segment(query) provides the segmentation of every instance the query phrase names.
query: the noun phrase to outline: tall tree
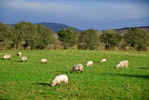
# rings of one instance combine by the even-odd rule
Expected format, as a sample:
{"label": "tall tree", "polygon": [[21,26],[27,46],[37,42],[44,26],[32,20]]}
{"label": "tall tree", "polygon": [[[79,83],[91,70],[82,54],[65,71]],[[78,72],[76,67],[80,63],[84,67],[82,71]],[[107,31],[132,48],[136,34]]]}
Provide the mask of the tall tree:
{"label": "tall tree", "polygon": [[72,27],[67,28],[69,29],[62,29],[58,32],[58,36],[59,40],[63,43],[64,47],[64,49],[68,49],[66,48],[73,46],[77,43],[77,35],[75,31],[74,31]]}
{"label": "tall tree", "polygon": [[22,43],[24,44],[21,44],[25,47],[28,47],[35,48],[35,39],[34,38],[36,33],[36,29],[35,25],[31,24],[33,23],[23,22],[19,22],[21,23],[16,24],[16,29],[18,33],[19,33],[21,38],[22,38]]}
{"label": "tall tree", "polygon": [[89,30],[82,31],[80,34],[78,42],[78,47],[81,49],[88,49],[93,50],[97,48],[97,46],[99,38],[95,30],[91,29],[87,29]]}
{"label": "tall tree", "polygon": [[13,38],[12,40],[13,36],[13,35],[15,32],[14,28],[10,26],[6,25],[2,23],[0,23],[0,40],[2,44],[5,44],[3,45],[9,48],[13,46]]}
{"label": "tall tree", "polygon": [[36,29],[37,27],[36,31],[37,30],[35,37],[34,36],[36,43],[36,47],[42,49],[42,48],[46,48],[48,45],[53,43],[55,39],[54,38],[53,32],[49,29],[45,27],[42,25],[37,25]]}
{"label": "tall tree", "polygon": [[31,47],[31,49],[38,48],[42,49],[43,48],[47,47],[49,44],[53,43],[54,39],[53,32],[49,29],[45,27],[42,25],[35,25],[31,23],[23,22],[21,22],[16,25],[16,29],[19,34],[19,37],[21,37],[22,42],[25,48],[26,47]]}
{"label": "tall tree", "polygon": [[145,31],[141,29],[139,29],[135,27],[131,28],[123,35],[125,36],[123,36],[125,41],[128,45],[129,46],[134,48],[138,50],[142,50],[146,49],[147,45],[148,47],[149,39],[148,41],[149,37],[149,34]]}
{"label": "tall tree", "polygon": [[119,42],[121,41],[121,37],[120,33],[116,32],[117,31],[110,29],[112,30],[107,30],[102,32],[104,33],[100,35],[100,41],[104,43],[105,45],[105,49],[113,48],[114,47],[118,46]]}

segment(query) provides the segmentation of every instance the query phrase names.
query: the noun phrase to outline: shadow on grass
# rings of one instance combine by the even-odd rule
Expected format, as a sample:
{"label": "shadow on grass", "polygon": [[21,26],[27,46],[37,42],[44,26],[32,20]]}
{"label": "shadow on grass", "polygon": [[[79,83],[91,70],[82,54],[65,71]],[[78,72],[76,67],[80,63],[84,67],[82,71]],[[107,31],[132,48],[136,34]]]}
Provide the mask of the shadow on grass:
{"label": "shadow on grass", "polygon": [[[4,60],[1,56],[0,59],[0,60]],[[0,98],[0,100],[1,100],[1,99]]]}
{"label": "shadow on grass", "polygon": [[45,87],[48,86],[52,86],[48,83],[36,83],[34,84],[40,85]]}
{"label": "shadow on grass", "polygon": [[[4,61],[8,61],[12,59],[11,58],[9,59],[0,58],[0,60]],[[1,99],[0,98],[0,100],[1,100]]]}
{"label": "shadow on grass", "polygon": [[110,73],[106,73],[107,75],[118,76],[127,77],[134,78],[138,78],[149,79],[149,75],[138,75],[126,74],[121,74],[117,73],[117,74]]}
{"label": "shadow on grass", "polygon": [[149,67],[138,67],[138,69],[149,70]]}
{"label": "shadow on grass", "polygon": [[1,100],[7,100],[9,99],[1,98],[0,99]]}
{"label": "shadow on grass", "polygon": [[48,71],[51,73],[56,73],[57,75],[60,74],[68,74],[70,72],[66,71]]}
{"label": "shadow on grass", "polygon": [[23,62],[20,60],[15,60],[15,62]]}

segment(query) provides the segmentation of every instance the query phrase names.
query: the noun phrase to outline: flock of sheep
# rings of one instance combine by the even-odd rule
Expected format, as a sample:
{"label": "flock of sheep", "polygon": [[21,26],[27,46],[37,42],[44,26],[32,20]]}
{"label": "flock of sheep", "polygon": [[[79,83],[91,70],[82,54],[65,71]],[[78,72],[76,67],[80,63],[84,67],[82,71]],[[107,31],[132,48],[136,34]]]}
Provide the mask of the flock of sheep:
{"label": "flock of sheep", "polygon": [[[66,84],[67,84],[69,80],[68,81],[68,76],[65,74],[61,74],[57,76],[56,76],[52,82],[51,86],[55,86],[61,84],[62,82]],[[70,71],[71,72],[83,72],[84,70],[84,68],[82,64],[78,64],[74,65]],[[128,66],[128,60],[122,60],[124,61],[120,61],[116,66],[116,68],[127,68]],[[22,62],[26,62],[28,59],[28,57],[26,56],[22,56],[22,52],[18,52],[17,55],[17,56],[21,57],[20,61]],[[10,59],[11,57],[11,55],[9,54],[5,54],[3,57],[4,60]],[[86,66],[89,67],[91,67],[93,65],[93,61],[88,61]],[[46,64],[48,60],[46,58],[42,58],[41,61],[41,63]],[[108,59],[104,58],[99,62],[103,63],[108,61],[106,60]]]}
{"label": "flock of sheep", "polygon": [[[18,57],[22,57],[20,59],[21,62],[27,62],[28,58],[27,56],[23,56],[22,53],[23,52],[19,52],[16,54]],[[11,59],[11,54],[5,54],[2,58],[5,60]],[[42,58],[41,61],[41,63],[45,64],[44,63],[46,64],[47,63],[47,59],[46,58]]]}
{"label": "flock of sheep", "polygon": [[[56,76],[54,80],[52,82],[51,86],[55,86],[58,85],[63,82],[66,84],[68,83],[68,76],[66,74],[63,74]],[[70,71],[71,72],[75,72],[75,71],[79,72],[83,72],[84,70],[83,69],[83,65],[81,64],[78,64],[74,65]],[[122,60],[124,61],[120,61],[119,64],[116,65],[116,68],[122,68],[126,67],[127,69],[128,65],[128,60]],[[87,63],[87,67],[89,67],[93,65],[93,61],[88,61]],[[101,63],[108,61],[104,58],[104,59],[101,60]]]}

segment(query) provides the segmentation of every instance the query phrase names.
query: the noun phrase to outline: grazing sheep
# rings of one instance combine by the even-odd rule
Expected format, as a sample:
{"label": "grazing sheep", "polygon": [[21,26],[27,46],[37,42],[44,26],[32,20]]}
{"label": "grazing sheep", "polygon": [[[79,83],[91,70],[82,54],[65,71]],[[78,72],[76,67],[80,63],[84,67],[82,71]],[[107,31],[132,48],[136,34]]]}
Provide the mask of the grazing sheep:
{"label": "grazing sheep", "polygon": [[28,58],[27,56],[23,56],[22,58],[21,56],[21,61],[24,62],[25,62],[29,59]]}
{"label": "grazing sheep", "polygon": [[83,65],[81,64],[77,64],[75,65],[74,65],[70,71],[71,72],[75,72],[76,71],[81,72],[85,71],[83,69]]}
{"label": "grazing sheep", "polygon": [[41,63],[46,64],[47,63],[47,59],[46,58],[42,58],[41,61]]}
{"label": "grazing sheep", "polygon": [[22,56],[22,52],[18,52],[17,55],[17,56],[21,57]]}
{"label": "grazing sheep", "polygon": [[119,63],[118,65],[117,63],[116,68],[120,68],[121,67]]}
{"label": "grazing sheep", "polygon": [[104,58],[101,60],[101,63],[106,62],[108,60]]}
{"label": "grazing sheep", "polygon": [[93,65],[93,61],[88,61],[87,63],[87,67],[89,67]]}
{"label": "grazing sheep", "polygon": [[63,82],[66,84],[68,83],[68,76],[66,74],[63,74],[56,76],[54,80],[53,80],[51,85],[52,87],[60,84]]}
{"label": "grazing sheep", "polygon": [[122,60],[124,61],[120,61],[120,63],[116,65],[116,68],[121,68],[126,67],[127,69],[128,65],[128,60]]}
{"label": "grazing sheep", "polygon": [[3,60],[4,58],[6,60],[11,58],[11,55],[10,54],[6,54],[3,56]]}

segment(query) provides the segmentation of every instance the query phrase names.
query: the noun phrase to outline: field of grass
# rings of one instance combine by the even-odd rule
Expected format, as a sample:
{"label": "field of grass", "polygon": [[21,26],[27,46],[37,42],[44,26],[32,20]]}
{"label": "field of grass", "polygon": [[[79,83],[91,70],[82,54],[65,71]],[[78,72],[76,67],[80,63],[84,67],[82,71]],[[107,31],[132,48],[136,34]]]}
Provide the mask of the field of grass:
{"label": "field of grass", "polygon": [[[111,51],[95,51],[63,50],[39,50],[27,51],[29,50],[20,51],[25,55],[29,57],[28,62],[21,63],[20,60],[16,55],[17,51],[7,50],[9,51],[0,51],[1,58],[4,54],[8,53],[12,54],[12,60],[6,60],[0,59],[0,100],[149,100],[149,52],[133,52]],[[55,87],[50,87],[49,85],[54,78],[57,74],[67,74],[69,78],[69,84],[65,85],[65,83]],[[81,62],[84,66],[84,72],[80,73],[75,72],[70,74],[69,71],[73,65]],[[129,68],[117,69],[116,70],[115,66],[118,62],[122,60],[126,60],[126,58],[129,62]],[[94,60],[94,64],[91,68],[86,67],[86,62],[90,60]],[[47,64],[41,64],[40,59],[45,57],[49,60]],[[107,63],[100,63],[101,58],[107,58]]]}

